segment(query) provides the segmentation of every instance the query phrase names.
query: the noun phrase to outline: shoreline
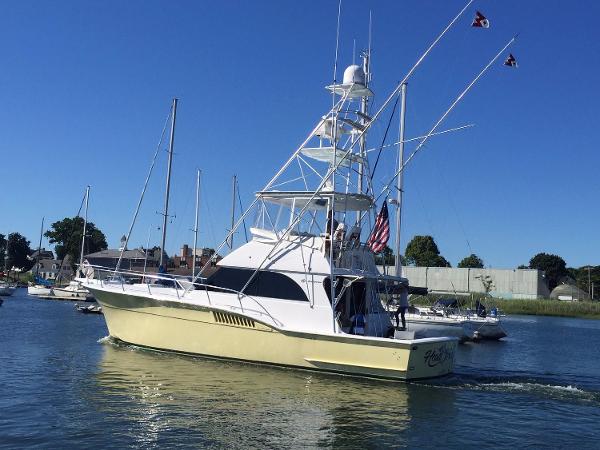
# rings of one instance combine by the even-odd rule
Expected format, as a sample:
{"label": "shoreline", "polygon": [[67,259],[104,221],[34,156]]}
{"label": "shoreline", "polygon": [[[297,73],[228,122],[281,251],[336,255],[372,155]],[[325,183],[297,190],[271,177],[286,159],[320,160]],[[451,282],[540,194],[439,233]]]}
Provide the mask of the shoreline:
{"label": "shoreline", "polygon": [[[600,302],[582,301],[564,301],[549,299],[534,299],[530,300],[518,299],[506,300],[508,299],[489,298],[487,299],[481,299],[488,309],[496,306],[503,314],[510,315],[532,315],[561,317],[580,318],[600,320]],[[452,297],[453,296],[435,296],[419,297],[410,303],[415,304],[431,305],[438,299]],[[469,307],[474,308],[474,304],[477,298],[463,298],[459,297],[459,302],[462,307]]]}

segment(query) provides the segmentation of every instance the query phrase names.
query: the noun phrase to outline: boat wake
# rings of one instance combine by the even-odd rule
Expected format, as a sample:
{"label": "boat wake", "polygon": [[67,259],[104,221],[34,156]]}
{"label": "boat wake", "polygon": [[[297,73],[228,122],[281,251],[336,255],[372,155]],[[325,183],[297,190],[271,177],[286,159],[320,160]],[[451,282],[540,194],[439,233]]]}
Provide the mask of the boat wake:
{"label": "boat wake", "polygon": [[97,342],[101,344],[112,344],[114,343],[111,337],[112,336],[107,336],[100,338]]}
{"label": "boat wake", "polygon": [[588,403],[600,405],[600,392],[597,385],[597,380],[580,379],[567,381],[562,378],[545,375],[526,376],[522,374],[509,372],[500,374],[473,374],[456,372],[452,375],[435,381],[425,381],[417,384],[440,388],[459,390],[485,391],[521,395],[529,395],[550,400],[556,400]]}

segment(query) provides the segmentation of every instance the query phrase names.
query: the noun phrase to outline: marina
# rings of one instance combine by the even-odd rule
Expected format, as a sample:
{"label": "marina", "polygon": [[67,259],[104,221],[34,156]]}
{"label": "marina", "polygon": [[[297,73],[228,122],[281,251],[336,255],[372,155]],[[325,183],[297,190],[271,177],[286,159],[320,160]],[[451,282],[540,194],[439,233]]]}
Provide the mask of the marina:
{"label": "marina", "polygon": [[[492,5],[475,0],[384,2],[335,0],[330,2],[226,4],[134,2],[88,7],[10,5],[6,25],[15,45],[7,48],[6,108],[0,124],[9,153],[2,180],[8,193],[0,201],[0,252],[0,448],[531,448],[598,448],[600,411],[600,269],[596,203],[598,154],[590,143],[600,140],[590,99],[600,65],[583,57],[584,41],[600,53],[598,29],[581,29],[581,37],[563,31],[562,19],[578,17],[574,8],[504,2]],[[553,63],[555,53],[570,54],[579,77],[566,96],[553,94],[565,78]]]}

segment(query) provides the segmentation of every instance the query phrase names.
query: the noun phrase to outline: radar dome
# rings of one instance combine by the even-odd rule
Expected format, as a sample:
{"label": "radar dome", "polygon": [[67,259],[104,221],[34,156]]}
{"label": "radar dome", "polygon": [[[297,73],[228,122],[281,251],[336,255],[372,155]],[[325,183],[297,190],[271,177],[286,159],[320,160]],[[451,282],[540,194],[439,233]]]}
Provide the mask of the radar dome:
{"label": "radar dome", "polygon": [[343,84],[356,84],[365,85],[365,73],[361,66],[355,65],[351,65],[345,69],[343,76]]}

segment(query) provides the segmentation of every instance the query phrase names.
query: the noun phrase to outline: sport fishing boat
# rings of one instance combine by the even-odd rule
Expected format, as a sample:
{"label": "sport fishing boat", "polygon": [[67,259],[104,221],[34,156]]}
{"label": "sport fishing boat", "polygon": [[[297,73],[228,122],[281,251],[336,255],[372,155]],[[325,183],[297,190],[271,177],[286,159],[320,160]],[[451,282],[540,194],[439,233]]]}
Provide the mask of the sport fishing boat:
{"label": "sport fishing boat", "polygon": [[[94,296],[102,308],[110,336],[123,342],[157,350],[380,378],[406,380],[441,376],[452,372],[458,339],[454,337],[414,338],[411,333],[396,331],[380,299],[380,285],[407,284],[403,277],[379,274],[373,255],[382,250],[389,235],[386,198],[378,214],[372,181],[366,144],[368,132],[424,58],[464,11],[466,6],[436,39],[377,111],[370,111],[372,92],[369,85],[370,50],[362,54],[362,66],[352,65],[345,70],[342,82],[326,86],[333,98],[331,110],[322,116],[311,132],[244,211],[213,255],[214,260],[252,211],[256,213],[250,241],[234,249],[216,264],[217,270],[205,280],[195,276],[192,282],[171,275],[133,272],[114,268],[88,266],[79,272],[87,275],[78,279]],[[171,126],[162,243],[164,250],[177,102],[175,98],[170,112]],[[420,147],[435,132],[440,120],[421,142]],[[138,205],[127,239],[135,223]],[[215,261],[208,261],[200,274]]]}

